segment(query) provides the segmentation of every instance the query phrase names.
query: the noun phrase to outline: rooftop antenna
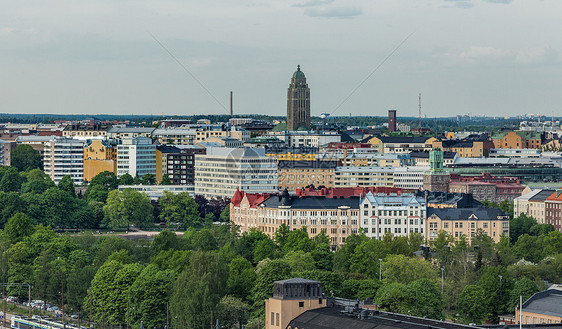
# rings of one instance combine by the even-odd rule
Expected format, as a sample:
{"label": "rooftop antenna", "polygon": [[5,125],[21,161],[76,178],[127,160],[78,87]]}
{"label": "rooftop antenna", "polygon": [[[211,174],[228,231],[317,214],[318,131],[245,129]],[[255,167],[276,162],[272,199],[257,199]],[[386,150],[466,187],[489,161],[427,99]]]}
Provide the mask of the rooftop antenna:
{"label": "rooftop antenna", "polygon": [[418,124],[418,128],[421,129],[421,117],[422,101],[422,95],[423,94],[419,93],[419,109]]}

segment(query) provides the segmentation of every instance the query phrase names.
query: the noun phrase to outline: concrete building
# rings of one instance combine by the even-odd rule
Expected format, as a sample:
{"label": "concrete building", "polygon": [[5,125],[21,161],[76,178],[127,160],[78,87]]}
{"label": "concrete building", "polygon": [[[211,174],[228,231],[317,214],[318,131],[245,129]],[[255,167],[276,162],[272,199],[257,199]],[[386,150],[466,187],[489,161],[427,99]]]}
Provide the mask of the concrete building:
{"label": "concrete building", "polygon": [[245,130],[235,126],[228,128],[226,126],[210,125],[203,127],[197,128],[196,133],[195,143],[203,142],[212,137],[226,137],[236,139],[240,141],[244,142],[250,139],[251,135],[250,131]]}
{"label": "concrete building", "polygon": [[509,230],[510,220],[509,215],[496,208],[453,208],[443,209],[429,208],[427,212],[426,229],[427,234],[426,237],[430,242],[436,240],[440,231],[444,231],[456,239],[465,236],[470,245],[473,237],[481,230],[484,234],[490,236],[495,243],[499,243],[502,234],[509,238]]}
{"label": "concrete building", "polygon": [[358,186],[361,187],[374,186],[376,187],[383,186],[394,187],[394,174],[395,168],[391,167],[368,167],[348,166],[346,167],[336,167],[335,174],[334,187],[354,187]]}
{"label": "concrete building", "polygon": [[152,133],[152,138],[155,138],[160,144],[183,145],[190,145],[196,143],[196,129],[172,128],[161,128],[159,129],[155,129]]}
{"label": "concrete building", "polygon": [[69,138],[80,137],[91,138],[102,137],[106,137],[107,133],[111,126],[105,125],[100,125],[96,124],[92,125],[73,124],[71,125],[67,125],[62,132],[63,136]]}
{"label": "concrete building", "polygon": [[301,129],[307,130],[310,129],[310,90],[307,83],[305,75],[300,69],[300,65],[298,65],[297,69],[294,73],[287,91],[287,130],[294,131]]}
{"label": "concrete building", "polygon": [[433,137],[413,137],[391,136],[373,136],[366,139],[365,141],[371,144],[381,153],[409,153],[413,151],[429,151],[433,142],[438,140]]}
{"label": "concrete building", "polygon": [[255,193],[273,193],[277,191],[277,159],[265,156],[265,150],[258,148],[254,149],[248,148],[226,148],[212,147],[206,149],[206,154],[196,156],[195,161],[195,188],[196,194],[200,194],[210,198],[217,197],[224,197],[231,198],[237,190]]}
{"label": "concrete building", "polygon": [[2,140],[0,140],[0,166],[10,166],[11,164],[11,153],[12,149],[16,147],[16,143]]}
{"label": "concrete building", "polygon": [[147,174],[156,175],[156,145],[152,145],[152,139],[144,137],[138,137],[134,138],[128,138],[122,139],[122,144],[118,145],[117,150],[117,176],[120,177],[127,173],[134,177],[137,175],[141,177]]}
{"label": "concrete building", "polygon": [[321,161],[290,161],[282,160],[278,162],[278,189],[281,190],[288,189],[289,191],[293,191],[298,188],[303,188],[312,185],[317,187],[321,186],[328,187],[334,187],[335,170],[337,166],[341,164],[339,161]]}
{"label": "concrete building", "polygon": [[387,232],[395,236],[406,236],[413,232],[425,235],[425,230],[426,204],[424,198],[415,196],[414,194],[374,194],[370,192],[362,199],[360,206],[360,226],[368,237],[375,238],[380,240]]}
{"label": "concrete building", "polygon": [[143,193],[147,194],[152,200],[157,200],[163,196],[165,191],[175,194],[183,193],[187,193],[193,197],[195,196],[194,189],[194,185],[144,185],[141,184],[137,185],[119,185],[117,190],[122,191],[126,189],[131,189]]}
{"label": "concrete building", "polygon": [[411,190],[423,189],[423,185],[424,173],[428,171],[428,167],[407,166],[403,167],[394,167],[393,186],[399,188]]}
{"label": "concrete building", "polygon": [[112,172],[117,175],[117,140],[93,140],[84,146],[84,180],[89,182],[94,177],[100,173],[106,171]]}
{"label": "concrete building", "polygon": [[205,154],[206,150],[200,147],[192,145],[181,145],[177,146],[163,145],[159,145],[156,149],[156,182],[160,183],[164,175],[168,175],[168,176],[173,185],[194,185],[195,173],[195,156],[199,154]]}
{"label": "concrete building", "polygon": [[84,142],[79,140],[66,138],[55,138],[46,143],[44,147],[43,158],[43,162],[44,172],[57,184],[66,175],[70,176],[73,181],[76,185],[82,185],[84,180]]}
{"label": "concrete building", "polygon": [[230,219],[232,223],[240,227],[240,233],[247,232],[252,228],[256,228],[273,238],[282,223],[287,225],[291,231],[306,227],[309,236],[313,237],[323,232],[329,237],[332,249],[339,247],[350,234],[355,234],[359,232],[359,196],[340,197],[314,196],[289,195],[287,189],[281,193],[272,194],[264,193],[259,194],[247,193],[237,190],[231,200],[230,211]]}
{"label": "concrete building", "polygon": [[139,137],[152,138],[152,135],[156,128],[134,127],[118,126],[114,126],[107,131],[107,136],[111,139],[128,139],[135,138]]}
{"label": "concrete building", "polygon": [[341,135],[336,132],[332,131],[321,132],[305,131],[270,131],[267,136],[272,136],[277,138],[284,142],[287,147],[295,147],[293,148],[308,147],[319,148],[319,147],[327,145],[331,143],[337,143],[341,142]]}
{"label": "concrete building", "polygon": [[536,293],[524,302],[521,308],[518,306],[515,311],[515,319],[517,324],[519,324],[519,319],[522,318],[522,324],[547,324],[562,323],[562,290],[554,289],[550,289]]}

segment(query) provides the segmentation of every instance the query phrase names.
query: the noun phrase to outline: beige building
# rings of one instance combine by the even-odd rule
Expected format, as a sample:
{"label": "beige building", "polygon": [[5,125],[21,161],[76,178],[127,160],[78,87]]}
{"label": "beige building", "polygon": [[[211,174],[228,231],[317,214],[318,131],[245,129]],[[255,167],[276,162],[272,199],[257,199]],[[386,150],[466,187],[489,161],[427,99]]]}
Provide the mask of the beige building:
{"label": "beige building", "polygon": [[338,161],[282,161],[284,160],[278,162],[278,186],[279,190],[289,189],[287,190],[292,191],[298,188],[302,188],[312,185],[316,187],[322,186],[327,187],[334,187],[335,168],[338,166]]}
{"label": "beige building", "polygon": [[106,140],[93,140],[89,145],[84,146],[84,180],[89,182],[97,175],[102,172],[107,171],[117,174],[117,150],[116,143],[112,144]]}
{"label": "beige building", "polygon": [[212,137],[227,137],[239,140],[243,142],[249,140],[251,136],[250,131],[244,130],[237,127],[232,127],[229,129],[214,129],[212,126],[208,129],[201,129],[196,131],[195,141],[196,143],[203,142]]}
{"label": "beige building", "polygon": [[496,208],[440,208],[442,209],[429,208],[427,212],[426,229],[428,242],[436,240],[440,231],[444,231],[456,239],[465,236],[469,244],[474,236],[481,230],[486,235],[490,236],[496,244],[498,243],[502,234],[508,237],[509,233],[510,218],[507,214]]}
{"label": "beige building", "polygon": [[81,125],[75,124],[77,125],[69,125],[64,128],[63,132],[63,136],[71,138],[76,137],[105,137],[110,127],[106,125]]}
{"label": "beige building", "polygon": [[273,297],[265,300],[265,314],[266,316],[265,329],[285,329],[294,318],[303,313],[309,310],[326,307],[326,299],[324,299],[322,292],[322,283],[318,281],[314,281],[300,278],[274,281],[273,292]]}
{"label": "beige building", "polygon": [[553,189],[535,189],[518,197],[514,199],[514,217],[517,217],[522,214],[532,217],[537,220],[538,224],[546,224],[545,218],[546,214],[545,207],[545,200],[556,191]]}
{"label": "beige building", "polygon": [[523,303],[521,314],[518,306],[515,312],[515,320],[518,325],[521,318],[521,324],[541,324],[562,323],[562,290],[555,288],[536,293]]}
{"label": "beige building", "polygon": [[323,196],[302,196],[290,195],[285,190],[281,195],[275,194],[253,194],[237,191],[232,198],[230,208],[230,221],[240,227],[240,233],[247,232],[253,228],[258,229],[273,238],[280,225],[286,224],[292,231],[306,227],[309,236],[313,237],[322,232],[329,236],[332,248],[335,249],[344,242],[349,235],[358,233],[360,228],[359,223],[359,197],[355,196],[344,198],[330,198]]}

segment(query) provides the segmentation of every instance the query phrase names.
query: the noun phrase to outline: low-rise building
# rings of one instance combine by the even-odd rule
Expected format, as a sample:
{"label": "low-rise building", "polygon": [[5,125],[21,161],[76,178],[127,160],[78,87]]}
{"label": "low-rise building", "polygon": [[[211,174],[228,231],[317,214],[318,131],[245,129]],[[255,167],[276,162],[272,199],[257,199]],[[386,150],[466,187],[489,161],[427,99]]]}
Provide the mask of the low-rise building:
{"label": "low-rise building", "polygon": [[465,236],[470,245],[472,239],[480,230],[484,234],[490,236],[495,243],[499,242],[502,235],[509,237],[509,232],[510,220],[509,215],[496,208],[429,208],[427,212],[426,229],[428,242],[436,240],[440,231],[444,231],[456,239]]}
{"label": "low-rise building", "polygon": [[431,137],[419,137],[397,136],[372,136],[374,137],[367,138],[366,142],[372,144],[374,148],[377,148],[380,153],[409,153],[413,151],[429,151],[432,147],[432,143],[438,139]]}
{"label": "low-rise building", "polygon": [[119,185],[117,190],[122,191],[126,189],[131,189],[139,192],[144,193],[149,196],[153,200],[157,200],[164,196],[164,192],[169,192],[175,194],[183,193],[187,193],[193,197],[195,196],[194,187],[193,185],[144,185],[141,184],[137,185]]}
{"label": "low-rise building", "polygon": [[519,319],[522,318],[522,324],[545,324],[562,323],[562,290],[554,289],[550,289],[536,293],[524,302],[521,308],[517,307],[515,311],[515,319],[517,324],[519,324]]}
{"label": "low-rise building", "polygon": [[265,155],[265,150],[260,148],[233,148],[211,147],[206,149],[206,154],[197,155],[195,158],[195,187],[196,193],[212,198],[215,197],[222,197],[231,198],[237,190],[253,193],[273,193],[277,191],[277,159]]}
{"label": "low-rise building", "polygon": [[385,234],[390,233],[395,236],[406,236],[414,232],[424,235],[425,231],[426,204],[424,197],[417,197],[413,194],[382,194],[384,193],[374,194],[369,191],[361,201],[360,206],[360,226],[368,237],[375,238],[380,240]]}
{"label": "low-rise building", "polygon": [[493,176],[489,173],[484,173],[480,176],[463,176],[456,174],[450,174],[449,192],[454,193],[473,193],[475,200],[484,201],[500,202],[507,200],[510,202],[521,195],[524,187],[517,178],[511,177],[501,177]]}

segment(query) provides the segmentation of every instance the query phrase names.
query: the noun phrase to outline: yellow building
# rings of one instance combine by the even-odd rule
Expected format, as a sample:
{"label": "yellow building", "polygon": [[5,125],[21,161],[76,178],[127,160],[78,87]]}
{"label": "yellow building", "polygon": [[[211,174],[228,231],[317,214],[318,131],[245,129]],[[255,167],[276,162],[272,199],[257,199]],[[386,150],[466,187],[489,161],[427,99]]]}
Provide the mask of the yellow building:
{"label": "yellow building", "polygon": [[379,153],[408,153],[414,151],[427,151],[431,149],[431,144],[437,139],[433,137],[421,137],[399,136],[373,136],[366,142],[372,145],[372,147],[377,149]]}
{"label": "yellow building", "polygon": [[84,148],[84,180],[89,181],[98,174],[105,171],[109,171],[117,174],[117,147],[105,141],[99,140],[94,140]]}
{"label": "yellow building", "polygon": [[465,236],[468,243],[470,244],[473,237],[480,231],[492,238],[495,243],[499,243],[502,234],[509,238],[509,228],[510,222],[509,215],[496,208],[454,208],[440,209],[430,208],[427,213],[426,229],[428,241],[432,241],[436,240],[440,231],[444,231],[456,239]]}
{"label": "yellow building", "polygon": [[265,300],[265,329],[272,329],[277,328],[282,329],[286,328],[292,320],[301,314],[309,310],[326,307],[326,300],[322,293],[322,283],[318,281],[314,281],[300,278],[294,278],[274,282],[273,289],[273,297]]}

